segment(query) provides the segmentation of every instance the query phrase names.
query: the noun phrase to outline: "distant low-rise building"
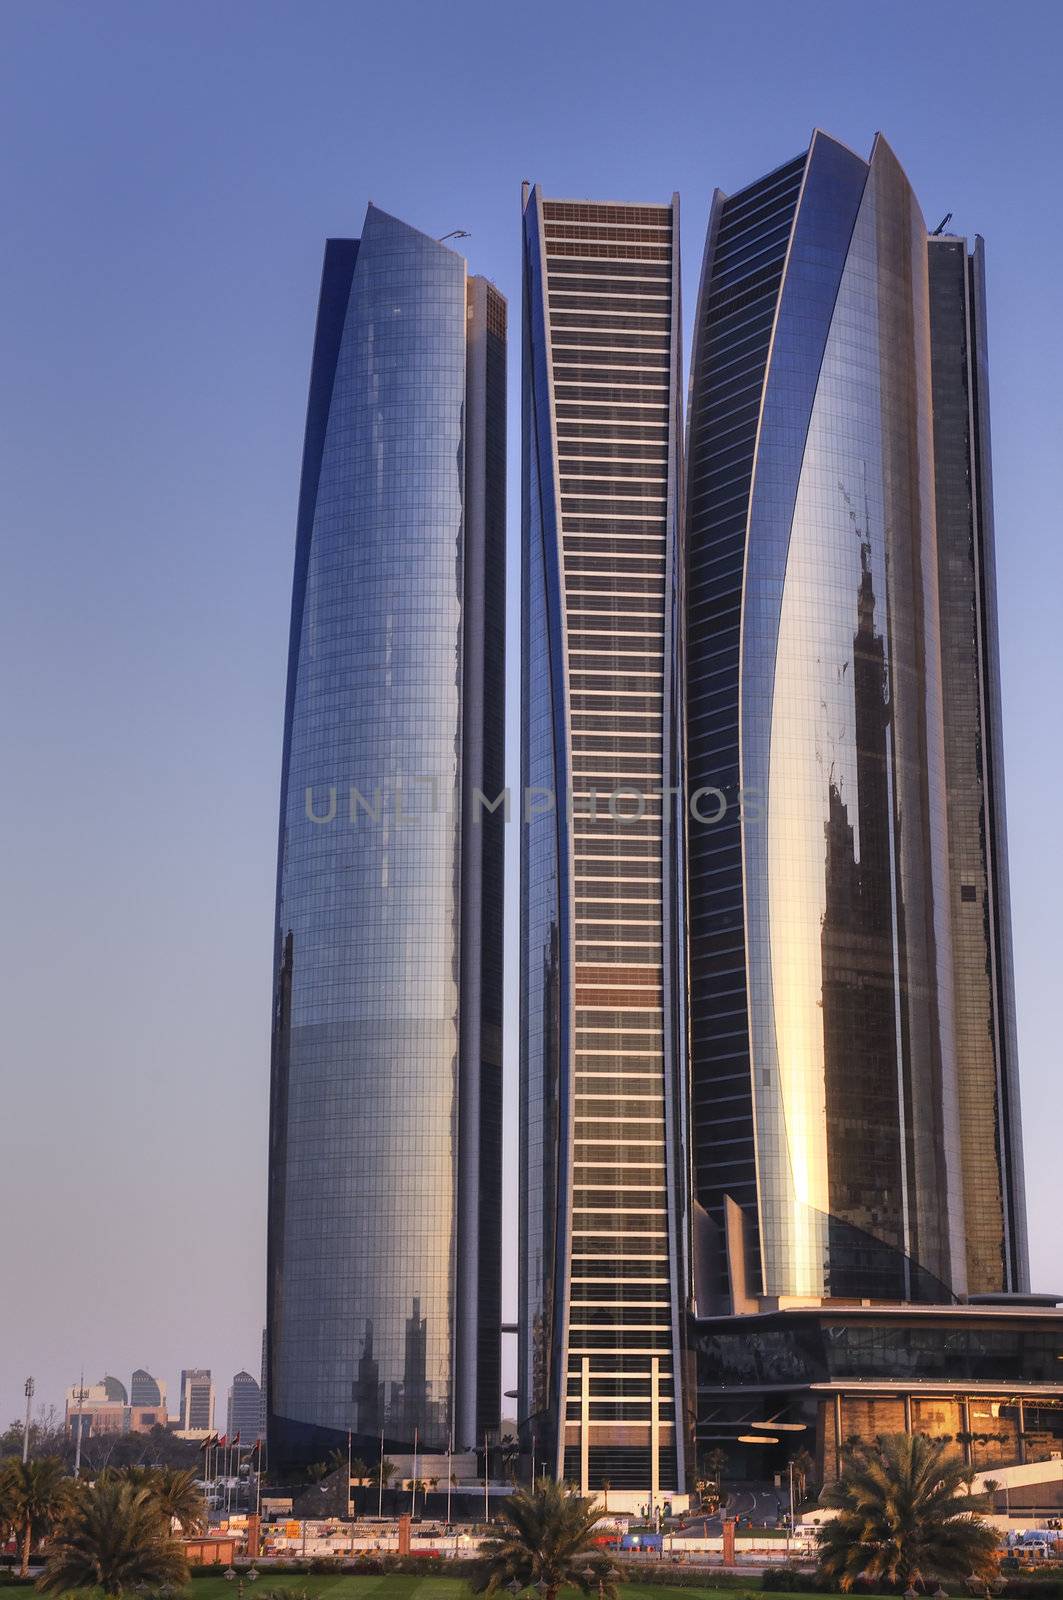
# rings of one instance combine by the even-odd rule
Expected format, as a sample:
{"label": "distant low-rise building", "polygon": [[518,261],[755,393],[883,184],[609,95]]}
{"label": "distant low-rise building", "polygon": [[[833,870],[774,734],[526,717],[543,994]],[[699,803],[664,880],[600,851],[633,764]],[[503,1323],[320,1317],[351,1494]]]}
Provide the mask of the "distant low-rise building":
{"label": "distant low-rise building", "polygon": [[168,1425],[165,1404],[131,1404],[125,1388],[117,1379],[107,1377],[92,1385],[75,1385],[66,1391],[65,1422],[67,1434],[76,1439],[79,1435],[83,1441],[93,1435],[150,1432],[154,1427]]}

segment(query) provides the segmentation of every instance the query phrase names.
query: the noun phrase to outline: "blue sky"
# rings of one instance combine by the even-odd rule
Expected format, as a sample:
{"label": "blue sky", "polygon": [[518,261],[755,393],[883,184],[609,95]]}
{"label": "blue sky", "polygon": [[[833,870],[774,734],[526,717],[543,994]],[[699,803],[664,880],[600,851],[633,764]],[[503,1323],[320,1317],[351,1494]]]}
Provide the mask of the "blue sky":
{"label": "blue sky", "polygon": [[[708,200],[798,153],[817,122],[862,152],[884,130],[916,186],[931,226],[952,210],[956,229],[987,237],[1002,650],[1019,1011],[1035,1285],[1062,1291],[1058,981],[1060,727],[1062,546],[1057,492],[1060,410],[1059,9],[1023,3],[747,4],[548,0],[538,6],[247,0],[78,4],[8,0],[0,20],[0,162],[6,242],[0,260],[3,725],[2,876],[4,1295],[20,1298],[0,1337],[0,1424],[18,1412],[27,1371],[47,1401],[78,1377],[146,1365],[175,1385],[181,1365],[257,1369],[263,1298],[265,1144],[274,840],[295,504],[316,291],[324,237],[356,234],[369,198],[435,236],[463,227],[471,266],[496,280],[519,318],[519,192],[525,177],[560,195],[683,201],[686,306],[692,308]],[[512,410],[511,538],[518,526],[516,408]]]}

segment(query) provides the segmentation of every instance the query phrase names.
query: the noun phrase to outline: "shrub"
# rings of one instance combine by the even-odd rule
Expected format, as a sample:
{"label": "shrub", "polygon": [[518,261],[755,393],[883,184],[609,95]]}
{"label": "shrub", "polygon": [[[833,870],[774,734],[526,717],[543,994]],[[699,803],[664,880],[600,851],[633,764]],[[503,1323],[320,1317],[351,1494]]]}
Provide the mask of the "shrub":
{"label": "shrub", "polygon": [[628,1560],[614,1552],[614,1562],[619,1574],[621,1584],[632,1583],[641,1586],[662,1586],[672,1588],[694,1588],[706,1590],[749,1593],[759,1587],[757,1574],[726,1571],[701,1565],[673,1563],[666,1554],[663,1559],[647,1558]]}
{"label": "shrub", "polygon": [[793,1566],[775,1566],[764,1569],[760,1585],[763,1591],[792,1593],[814,1593],[837,1592],[837,1585],[817,1572],[797,1568]]}

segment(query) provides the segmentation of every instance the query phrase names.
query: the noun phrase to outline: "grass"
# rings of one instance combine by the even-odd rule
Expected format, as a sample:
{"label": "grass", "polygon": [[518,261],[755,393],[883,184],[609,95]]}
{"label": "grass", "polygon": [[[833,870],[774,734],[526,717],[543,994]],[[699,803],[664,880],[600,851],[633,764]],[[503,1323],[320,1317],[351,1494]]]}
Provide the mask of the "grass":
{"label": "grass", "polygon": [[[471,1600],[472,1592],[464,1579],[432,1574],[427,1576],[396,1573],[377,1575],[276,1573],[264,1568],[258,1580],[257,1593],[302,1594],[314,1600]],[[672,1587],[657,1583],[624,1582],[621,1600],[719,1600],[725,1593],[729,1600],[762,1600],[759,1585],[755,1580],[744,1588],[737,1588],[732,1581],[725,1586]],[[196,1579],[185,1592],[188,1600],[235,1600],[236,1584],[221,1576]],[[816,1596],[773,1593],[770,1600],[816,1600]],[[582,1600],[577,1589],[562,1591],[563,1600]],[[245,1584],[244,1600],[254,1600],[255,1590]]]}

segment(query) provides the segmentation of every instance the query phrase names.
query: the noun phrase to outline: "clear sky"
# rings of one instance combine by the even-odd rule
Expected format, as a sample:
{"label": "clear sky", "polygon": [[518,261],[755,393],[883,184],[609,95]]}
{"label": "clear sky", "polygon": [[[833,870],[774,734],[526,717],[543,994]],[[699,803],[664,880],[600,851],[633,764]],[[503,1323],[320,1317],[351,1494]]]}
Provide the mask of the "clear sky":
{"label": "clear sky", "polygon": [[[1035,1286],[1063,1291],[1059,961],[1063,541],[1060,529],[1060,11],[1055,5],[946,0],[879,4],[544,0],[540,4],[237,0],[5,0],[0,17],[0,407],[2,525],[2,984],[0,1425],[20,1411],[27,1372],[48,1401],[77,1379],[144,1365],[175,1386],[181,1365],[211,1365],[223,1388],[241,1365],[257,1372],[263,1311],[265,1158],[275,829],[295,506],[315,303],[324,237],[357,234],[369,198],[434,236],[465,227],[470,265],[500,284],[519,322],[519,193],[523,177],[564,196],[683,202],[686,309],[692,308],[710,191],[737,187],[801,151],[816,123],[865,153],[881,128],[913,179],[931,226],[952,210],[955,229],[987,237],[1004,697],[1020,1030]],[[511,542],[518,536],[518,342],[511,349]]]}

